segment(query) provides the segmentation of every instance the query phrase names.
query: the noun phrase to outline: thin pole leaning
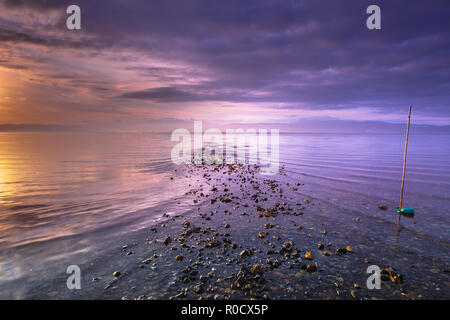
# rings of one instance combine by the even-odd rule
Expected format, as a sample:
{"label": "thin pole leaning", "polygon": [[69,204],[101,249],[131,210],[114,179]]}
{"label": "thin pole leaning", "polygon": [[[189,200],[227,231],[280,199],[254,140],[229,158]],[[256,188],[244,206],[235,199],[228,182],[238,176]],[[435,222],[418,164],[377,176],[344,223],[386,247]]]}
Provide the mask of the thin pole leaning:
{"label": "thin pole leaning", "polygon": [[[403,168],[402,181],[401,186],[400,205],[399,207],[401,212],[402,206],[403,196],[406,167],[407,149],[409,133],[410,123],[411,109],[411,105],[409,105],[409,110],[407,127],[405,145],[404,151]],[[400,222],[401,214],[399,212],[398,219],[398,225]]]}

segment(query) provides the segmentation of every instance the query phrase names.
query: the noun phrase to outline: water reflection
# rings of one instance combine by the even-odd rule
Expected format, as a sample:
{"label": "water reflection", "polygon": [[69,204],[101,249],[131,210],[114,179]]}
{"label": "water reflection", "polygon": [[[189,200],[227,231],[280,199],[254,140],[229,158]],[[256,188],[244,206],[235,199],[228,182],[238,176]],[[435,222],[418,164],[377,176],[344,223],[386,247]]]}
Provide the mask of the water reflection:
{"label": "water reflection", "polygon": [[[31,268],[76,252],[87,252],[98,249],[108,239],[122,236],[131,230],[144,226],[159,214],[169,211],[179,213],[191,205],[178,201],[197,182],[179,175],[176,180],[170,180],[176,168],[170,160],[171,143],[169,135],[134,133],[0,133],[0,268],[1,280],[18,277]],[[322,199],[349,211],[372,216],[385,221],[395,220],[395,208],[398,204],[402,159],[403,137],[382,135],[317,135],[281,134],[280,139],[280,160],[291,178],[304,184],[302,192]],[[409,149],[405,198],[407,204],[416,208],[416,219],[403,221],[406,227],[449,241],[450,167],[448,161],[450,150],[446,136],[412,136]],[[383,211],[376,209],[379,204],[387,205],[393,210]]]}

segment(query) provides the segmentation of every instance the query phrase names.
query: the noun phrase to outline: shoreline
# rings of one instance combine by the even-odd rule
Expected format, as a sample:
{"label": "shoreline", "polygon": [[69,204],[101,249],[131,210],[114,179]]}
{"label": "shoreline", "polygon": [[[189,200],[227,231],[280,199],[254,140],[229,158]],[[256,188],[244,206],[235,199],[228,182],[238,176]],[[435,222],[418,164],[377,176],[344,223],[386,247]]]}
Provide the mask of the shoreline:
{"label": "shoreline", "polygon": [[[283,170],[276,176],[259,176],[256,168],[234,165],[189,167],[185,173],[202,178],[200,185],[189,192],[193,199],[193,208],[185,213],[166,216],[161,224],[125,235],[122,242],[80,264],[82,275],[82,290],[68,290],[66,286],[67,273],[50,274],[25,293],[25,299],[448,299],[450,295],[450,278],[445,245],[441,248],[443,260],[419,254],[402,246],[383,241],[360,230],[370,229],[357,227],[365,223],[371,224],[388,238],[395,235],[385,221],[368,221],[370,217],[351,217],[351,226],[332,218],[333,208],[318,199],[299,197],[303,183],[285,176]],[[367,269],[371,265],[376,265],[385,270],[380,290],[369,290],[366,285]]]}

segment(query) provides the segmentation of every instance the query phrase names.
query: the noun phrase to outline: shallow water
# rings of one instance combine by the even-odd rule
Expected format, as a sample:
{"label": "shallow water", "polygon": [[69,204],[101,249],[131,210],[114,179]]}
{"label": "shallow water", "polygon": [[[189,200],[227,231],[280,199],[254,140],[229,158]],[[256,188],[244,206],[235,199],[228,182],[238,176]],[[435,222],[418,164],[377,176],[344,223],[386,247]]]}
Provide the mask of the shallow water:
{"label": "shallow water", "polygon": [[[82,253],[89,256],[125,238],[131,232],[150,225],[165,212],[184,213],[193,203],[184,197],[186,192],[196,187],[199,182],[173,172],[178,169],[170,160],[170,152],[174,144],[167,134],[125,133],[0,133],[0,282],[17,279],[71,254]],[[330,203],[334,209],[328,213],[343,223],[351,224],[355,216],[374,217],[389,224],[396,222],[395,208],[398,204],[403,154],[404,136],[395,135],[281,134],[280,139],[280,161],[285,167],[289,179],[306,184],[301,188],[302,193]],[[421,136],[412,134],[410,138],[404,205],[415,207],[416,213],[414,219],[403,218],[402,222],[410,232],[408,238],[418,234],[446,242],[450,241],[449,227],[450,172],[448,136],[425,135]],[[420,251],[436,254],[420,241],[401,237],[406,248],[409,240]],[[369,224],[360,224],[361,232],[374,232]],[[390,208],[384,212],[376,207],[382,203]],[[448,261],[448,257],[442,255],[438,258]],[[384,229],[377,233],[383,237]],[[389,231],[387,238],[394,235]]]}
{"label": "shallow water", "polygon": [[[288,135],[282,137],[280,149],[282,163],[286,164],[287,171],[301,176],[306,188],[311,190],[311,194],[330,201],[344,208],[354,210],[363,215],[368,215],[396,222],[395,209],[399,204],[403,157],[404,137],[400,135],[315,135]],[[404,192],[403,206],[414,207],[416,213],[414,219],[403,218],[403,223],[410,228],[447,241],[450,240],[450,231],[448,227],[450,223],[450,149],[447,136],[425,135],[411,135],[408,147],[406,182]],[[390,210],[384,211],[377,209],[378,205],[387,205]]]}

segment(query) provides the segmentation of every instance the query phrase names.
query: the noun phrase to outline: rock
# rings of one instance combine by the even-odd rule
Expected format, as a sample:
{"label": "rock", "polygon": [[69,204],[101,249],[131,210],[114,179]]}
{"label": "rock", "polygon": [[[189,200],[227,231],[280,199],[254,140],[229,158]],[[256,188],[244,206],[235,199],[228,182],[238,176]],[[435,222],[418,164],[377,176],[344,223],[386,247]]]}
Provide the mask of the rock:
{"label": "rock", "polygon": [[291,241],[287,241],[283,244],[283,248],[288,249],[286,250],[290,250],[294,247],[294,243]]}
{"label": "rock", "polygon": [[211,248],[215,247],[220,246],[221,242],[215,238],[214,238],[210,240],[208,239],[206,246],[206,247]]}
{"label": "rock", "polygon": [[318,249],[321,250],[324,248],[324,244],[322,243],[318,243]]}
{"label": "rock", "polygon": [[177,255],[175,258],[177,262],[181,262],[183,260],[183,256],[181,255]]}
{"label": "rock", "polygon": [[194,233],[198,233],[200,231],[200,227],[193,227],[188,229],[183,233],[184,238],[185,237],[187,237]]}
{"label": "rock", "polygon": [[403,276],[401,274],[397,274],[395,275],[391,275],[391,277],[390,278],[393,283],[398,284],[403,283]]}
{"label": "rock", "polygon": [[397,274],[391,267],[389,267],[381,270],[381,280],[386,281],[390,279],[393,283],[398,284],[403,283],[403,277],[401,274]]}
{"label": "rock", "polygon": [[250,269],[252,273],[256,273],[262,275],[264,272],[264,270],[260,265],[256,264],[252,266],[251,267]]}
{"label": "rock", "polygon": [[230,225],[229,224],[225,224],[224,227],[226,228],[230,228]]}
{"label": "rock", "polygon": [[326,250],[322,253],[326,256],[330,256],[332,254],[328,251]]}
{"label": "rock", "polygon": [[346,252],[353,253],[354,252],[352,248],[350,246],[346,246],[345,250],[346,248]]}
{"label": "rock", "polygon": [[383,211],[388,210],[388,207],[385,205],[380,205],[377,207],[381,210],[385,210]]}
{"label": "rock", "polygon": [[258,235],[258,237],[262,239],[263,238],[265,237],[264,234],[265,233],[259,232]]}
{"label": "rock", "polygon": [[306,252],[305,255],[305,259],[310,260],[314,259],[313,258],[313,256],[311,252]]}
{"label": "rock", "polygon": [[267,223],[264,225],[265,229],[270,229],[274,227],[274,225],[270,223]]}
{"label": "rock", "polygon": [[315,264],[308,264],[306,267],[307,272],[308,272],[312,273],[317,271],[317,265]]}
{"label": "rock", "polygon": [[253,251],[250,249],[245,249],[240,252],[240,257],[242,258],[246,258],[244,257],[249,256],[253,255]]}
{"label": "rock", "polygon": [[440,270],[435,268],[433,268],[429,270],[431,273],[435,273],[436,274],[440,273]]}
{"label": "rock", "polygon": [[167,236],[164,240],[163,242],[165,246],[166,244],[166,246],[171,243],[172,240],[170,236]]}
{"label": "rock", "polygon": [[113,274],[114,277],[118,277],[122,274],[121,273],[120,271],[117,271],[113,272]]}
{"label": "rock", "polygon": [[204,292],[204,288],[203,285],[196,285],[195,287],[194,285],[193,291],[198,294],[202,294]]}
{"label": "rock", "polygon": [[338,248],[336,251],[336,255],[346,254],[345,253],[347,252],[346,248]]}

